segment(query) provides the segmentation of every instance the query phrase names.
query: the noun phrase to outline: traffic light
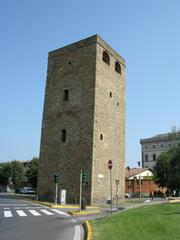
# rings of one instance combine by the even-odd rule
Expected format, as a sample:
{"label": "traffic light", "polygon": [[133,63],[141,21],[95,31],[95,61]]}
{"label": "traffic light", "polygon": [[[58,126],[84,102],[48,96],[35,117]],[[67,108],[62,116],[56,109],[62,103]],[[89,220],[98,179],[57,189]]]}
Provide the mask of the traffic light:
{"label": "traffic light", "polygon": [[54,183],[58,183],[59,179],[59,178],[58,174],[54,174]]}
{"label": "traffic light", "polygon": [[82,182],[85,183],[87,182],[87,176],[86,172],[83,172],[82,175]]}

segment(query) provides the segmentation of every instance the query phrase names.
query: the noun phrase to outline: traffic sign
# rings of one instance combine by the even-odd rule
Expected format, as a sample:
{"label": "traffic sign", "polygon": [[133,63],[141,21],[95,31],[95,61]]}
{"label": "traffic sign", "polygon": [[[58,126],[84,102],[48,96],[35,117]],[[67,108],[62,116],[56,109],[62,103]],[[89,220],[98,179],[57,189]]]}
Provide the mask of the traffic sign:
{"label": "traffic sign", "polygon": [[112,160],[109,160],[108,163],[108,167],[111,171],[113,165]]}

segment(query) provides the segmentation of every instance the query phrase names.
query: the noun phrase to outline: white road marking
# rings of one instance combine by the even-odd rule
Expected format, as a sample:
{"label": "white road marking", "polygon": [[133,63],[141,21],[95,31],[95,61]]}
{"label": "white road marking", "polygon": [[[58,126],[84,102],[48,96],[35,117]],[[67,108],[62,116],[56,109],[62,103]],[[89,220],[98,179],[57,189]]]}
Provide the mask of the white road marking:
{"label": "white road marking", "polygon": [[42,215],[35,210],[28,210],[32,215],[36,216],[40,216]]}
{"label": "white road marking", "polygon": [[0,206],[29,206],[26,204],[0,204]]}
{"label": "white road marking", "polygon": [[80,225],[76,225],[75,228],[75,232],[73,240],[80,240],[81,238],[81,232]]}
{"label": "white road marking", "polygon": [[[34,209],[35,208],[42,208],[42,206],[33,206]],[[32,206],[28,207],[24,207],[25,209],[29,209],[32,208]],[[44,208],[50,208],[45,206],[44,206]]]}
{"label": "white road marking", "polygon": [[27,216],[27,215],[24,211],[20,210],[16,210],[17,213],[20,217]]}
{"label": "white road marking", "polygon": [[72,219],[72,222],[75,223],[78,221],[76,219]]}
{"label": "white road marking", "polygon": [[53,215],[55,214],[44,209],[39,210],[47,215]]}
{"label": "white road marking", "polygon": [[57,209],[50,209],[53,211],[62,215],[64,215],[70,217],[69,214],[66,213]]}
{"label": "white road marking", "polygon": [[[70,218],[71,216],[65,212],[62,211],[58,209],[50,209],[52,210],[42,209],[42,206],[41,209],[27,209],[30,207],[26,208],[28,207],[23,208],[17,207],[12,208],[14,209],[15,209],[15,210],[18,215],[18,216],[23,217],[28,216],[28,213],[26,213],[27,211],[31,213],[34,216],[42,216],[42,212],[43,213],[49,216],[55,215],[56,213],[61,215],[65,217],[69,217]],[[9,218],[14,217],[13,214],[12,209],[10,211],[10,208],[4,208],[4,217]],[[73,220],[73,222],[76,222],[76,220]],[[76,233],[78,230],[77,228]]]}
{"label": "white road marking", "polygon": [[7,218],[12,217],[12,215],[11,211],[4,211],[4,216]]}

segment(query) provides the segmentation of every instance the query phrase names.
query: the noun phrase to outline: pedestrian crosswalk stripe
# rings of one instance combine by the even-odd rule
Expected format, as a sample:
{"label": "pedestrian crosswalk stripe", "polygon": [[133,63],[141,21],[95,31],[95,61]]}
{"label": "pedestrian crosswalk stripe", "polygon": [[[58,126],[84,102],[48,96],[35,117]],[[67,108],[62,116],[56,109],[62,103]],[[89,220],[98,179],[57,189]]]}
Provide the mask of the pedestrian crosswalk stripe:
{"label": "pedestrian crosswalk stripe", "polygon": [[42,215],[35,210],[28,210],[32,215],[36,216],[40,216]]}
{"label": "pedestrian crosswalk stripe", "polygon": [[24,217],[28,216],[27,217],[31,215],[32,214],[34,216],[41,216],[46,215],[51,216],[57,214],[64,215],[62,216],[70,217],[70,215],[65,212],[61,211],[57,209],[49,209],[51,210],[43,209],[20,209],[14,208],[13,212],[11,208],[11,210],[5,209],[4,209],[3,213],[4,211],[4,216],[5,218],[9,218],[16,217],[18,215],[20,217]]}
{"label": "pedestrian crosswalk stripe", "polygon": [[4,211],[4,215],[6,218],[11,217],[12,217],[12,215],[11,211]]}
{"label": "pedestrian crosswalk stripe", "polygon": [[68,216],[70,215],[57,209],[50,209],[53,211],[62,215]]}
{"label": "pedestrian crosswalk stripe", "polygon": [[27,215],[24,211],[20,210],[16,210],[17,214],[22,217],[24,216],[28,216]]}
{"label": "pedestrian crosswalk stripe", "polygon": [[39,210],[47,215],[53,215],[55,214],[51,212],[44,209]]}

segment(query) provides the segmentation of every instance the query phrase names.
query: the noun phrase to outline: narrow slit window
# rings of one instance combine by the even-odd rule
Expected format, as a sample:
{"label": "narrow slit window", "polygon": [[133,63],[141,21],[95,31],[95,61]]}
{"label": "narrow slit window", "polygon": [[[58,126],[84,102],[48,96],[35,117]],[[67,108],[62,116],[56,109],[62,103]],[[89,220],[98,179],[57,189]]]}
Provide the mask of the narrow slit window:
{"label": "narrow slit window", "polygon": [[69,90],[67,89],[65,90],[64,91],[64,101],[68,101],[69,99]]}
{"label": "narrow slit window", "polygon": [[109,96],[110,94],[110,98],[112,98],[112,92],[110,92]]}
{"label": "narrow slit window", "polygon": [[104,135],[100,134],[100,140],[103,140],[103,136]]}
{"label": "narrow slit window", "polygon": [[62,132],[62,142],[66,142],[66,129],[63,129]]}

